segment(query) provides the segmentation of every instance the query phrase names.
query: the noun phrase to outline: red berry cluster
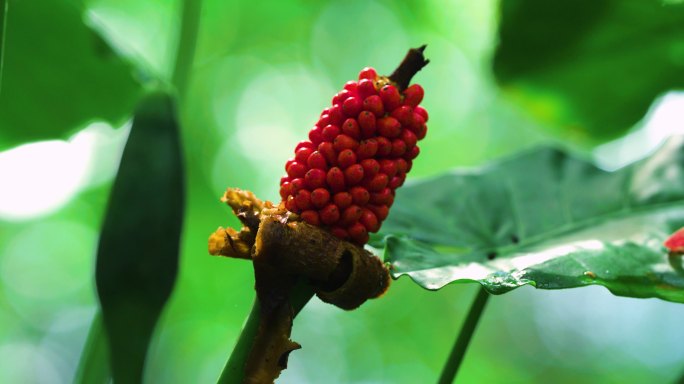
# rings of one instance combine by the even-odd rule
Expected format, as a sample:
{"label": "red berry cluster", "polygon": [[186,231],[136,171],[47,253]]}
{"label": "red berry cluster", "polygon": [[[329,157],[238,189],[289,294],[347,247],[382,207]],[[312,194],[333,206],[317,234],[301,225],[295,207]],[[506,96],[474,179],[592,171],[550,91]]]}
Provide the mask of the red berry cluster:
{"label": "red berry cluster", "polygon": [[412,161],[419,153],[419,147],[415,144],[426,136],[428,115],[426,110],[418,105],[422,100],[424,92],[421,86],[416,84],[410,86],[401,93],[386,77],[378,76],[374,68],[364,68],[359,75],[359,81],[348,81],[342,90],[333,97],[331,107],[325,109],[309,134],[309,140],[300,142],[295,149],[295,156],[286,163],[286,175],[281,180],[280,194],[288,210],[299,214],[303,220],[310,224],[327,228],[336,236],[363,245],[368,241],[368,233],[378,231],[394,200],[395,190],[403,184],[407,173],[412,168]]}

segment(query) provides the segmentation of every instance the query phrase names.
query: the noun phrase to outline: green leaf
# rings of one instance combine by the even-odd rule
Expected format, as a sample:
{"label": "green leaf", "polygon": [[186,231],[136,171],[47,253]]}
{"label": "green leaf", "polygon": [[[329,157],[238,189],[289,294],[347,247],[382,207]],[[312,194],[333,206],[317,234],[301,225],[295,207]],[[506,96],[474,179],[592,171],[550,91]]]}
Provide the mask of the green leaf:
{"label": "green leaf", "polygon": [[84,124],[96,119],[103,119],[116,125],[129,116],[140,93],[140,85],[134,77],[133,68],[119,57],[100,37],[84,24],[82,5],[76,1],[45,0],[39,3],[19,0],[8,0],[3,48],[4,56],[2,83],[0,90],[0,149],[20,144],[27,141],[63,138]]}
{"label": "green leaf", "polygon": [[478,282],[491,293],[499,294],[527,284],[544,289],[561,289],[596,284],[605,286],[616,295],[635,297],[655,297],[684,303],[684,273],[681,257],[670,257],[662,244],[669,234],[684,225],[684,137],[675,137],[649,158],[614,172],[607,172],[557,149],[541,148],[476,169],[456,171],[409,185],[397,191],[396,202],[374,245],[385,248],[386,259],[391,263],[393,277],[407,275],[426,289],[438,289],[449,283]]}
{"label": "green leaf", "polygon": [[110,346],[110,359],[114,382],[129,383],[141,382],[148,345],[157,320],[173,288],[177,273],[184,202],[183,167],[174,100],[166,94],[158,93],[147,96],[138,106],[128,142],[124,150],[120,168],[113,187],[99,245],[96,269],[96,282],[105,326]]}
{"label": "green leaf", "polygon": [[561,128],[566,138],[569,133],[580,139],[606,140],[618,136],[639,121],[657,96],[669,90],[684,87],[684,3],[665,2],[661,0],[628,1],[618,0],[545,1],[541,0],[503,0],[501,4],[501,19],[499,29],[499,45],[495,53],[493,64],[495,75],[505,94],[519,103],[544,122]]}

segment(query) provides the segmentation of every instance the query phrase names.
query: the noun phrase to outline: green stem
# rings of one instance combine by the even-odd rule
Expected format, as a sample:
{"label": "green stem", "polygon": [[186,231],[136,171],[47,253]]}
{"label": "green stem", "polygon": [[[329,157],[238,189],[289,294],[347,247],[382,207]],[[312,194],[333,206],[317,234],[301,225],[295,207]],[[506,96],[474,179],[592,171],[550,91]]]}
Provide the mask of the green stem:
{"label": "green stem", "polygon": [[199,28],[201,9],[201,0],[183,0],[181,11],[181,23],[178,44],[176,52],[175,63],[172,76],[172,82],[182,100],[186,92],[194,59],[197,37]]}
{"label": "green stem", "polygon": [[[244,368],[258,330],[260,317],[259,315],[260,309],[258,299],[255,298],[254,303],[236,344],[216,384],[229,384],[242,383],[244,379]],[[311,298],[313,293],[308,285],[300,284],[293,289],[290,299],[290,303],[296,316]]]}
{"label": "green stem", "polygon": [[108,362],[108,345],[103,326],[102,315],[99,309],[92,322],[82,355],[73,382],[76,384],[89,384],[108,383],[110,375],[110,368]]}
{"label": "green stem", "polygon": [[438,384],[449,384],[453,382],[466,352],[468,346],[488,299],[489,295],[484,288],[480,287],[479,291],[472,304],[466,319],[440,376]]}
{"label": "green stem", "polygon": [[9,8],[9,0],[0,0],[0,95],[2,90],[2,83],[4,71],[4,62],[6,42],[7,27]]}

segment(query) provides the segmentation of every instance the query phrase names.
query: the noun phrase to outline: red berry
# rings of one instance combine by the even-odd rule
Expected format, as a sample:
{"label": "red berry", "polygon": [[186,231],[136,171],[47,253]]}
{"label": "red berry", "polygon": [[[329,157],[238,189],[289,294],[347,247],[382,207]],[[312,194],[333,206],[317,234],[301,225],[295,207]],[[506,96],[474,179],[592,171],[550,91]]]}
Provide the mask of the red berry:
{"label": "red berry", "polygon": [[364,177],[368,178],[372,178],[373,177],[378,173],[380,169],[380,165],[377,160],[373,159],[365,159],[360,162],[360,164],[364,171]]}
{"label": "red berry", "polygon": [[341,210],[342,210],[348,207],[352,204],[352,195],[348,192],[338,192],[340,193],[336,193],[333,197],[333,201],[336,206]]}
{"label": "red berry", "polygon": [[323,133],[322,134],[323,129],[319,126],[315,126],[315,127],[311,129],[308,136],[310,141],[314,144],[317,145],[323,141],[324,140]]}
{"label": "red berry", "polygon": [[348,225],[352,224],[357,221],[358,221],[362,214],[362,209],[357,205],[351,205],[344,210],[341,216],[340,220],[343,225]]}
{"label": "red berry", "polygon": [[373,81],[369,79],[363,79],[359,81],[357,88],[357,92],[358,96],[362,99],[364,99],[369,96],[377,94],[376,93],[376,91],[375,86]]}
{"label": "red berry", "polygon": [[292,194],[292,186],[290,182],[284,182],[286,183],[282,183],[280,188],[279,193],[282,199],[282,200],[286,200],[288,196]]}
{"label": "red berry", "polygon": [[369,139],[363,140],[359,143],[358,149],[357,147],[356,154],[357,158],[361,160],[371,158],[377,153],[378,149],[378,144],[377,140],[373,139]]}
{"label": "red berry", "polygon": [[334,236],[344,240],[348,239],[349,236],[347,230],[343,228],[337,227],[332,227],[330,230],[330,231]]}
{"label": "red berry", "polygon": [[398,173],[402,174],[406,174],[408,171],[408,164],[406,160],[402,158],[400,158],[395,160],[396,168]]}
{"label": "red berry", "polygon": [[422,100],[424,95],[424,91],[422,87],[417,84],[413,84],[404,90],[404,104],[414,107],[418,106]]}
{"label": "red berry", "polygon": [[337,137],[340,133],[340,129],[338,126],[334,125],[328,125],[322,129],[322,135],[325,141],[329,141],[332,142],[336,136]]}
{"label": "red berry", "polygon": [[349,118],[347,119],[346,119],[342,126],[342,133],[343,133],[353,138],[358,140],[360,137],[360,128],[358,122],[353,118]]}
{"label": "red berry", "polygon": [[308,190],[304,189],[298,190],[295,196],[295,202],[299,210],[306,210],[311,208],[311,194]]}
{"label": "red berry", "polygon": [[388,186],[392,189],[396,189],[403,185],[403,184],[405,180],[405,174],[401,174],[396,176],[392,178]]}
{"label": "red berry", "polygon": [[379,192],[371,193],[370,198],[370,203],[376,205],[388,205],[392,199],[393,196],[392,196],[390,188],[385,188]]}
{"label": "red berry", "polygon": [[345,176],[342,170],[337,167],[333,167],[328,171],[326,179],[327,183],[330,187],[333,192],[337,192],[343,190],[345,187]]}
{"label": "red berry", "polygon": [[332,165],[336,164],[337,155],[331,142],[322,142],[318,147],[318,152],[322,154],[327,164]]}
{"label": "red berry", "polygon": [[340,134],[334,139],[333,144],[334,148],[338,153],[346,149],[350,149],[355,150],[359,145],[358,141],[349,136],[344,134]]}
{"label": "red berry", "polygon": [[385,205],[368,205],[368,209],[369,209],[376,215],[377,219],[381,222],[385,220],[388,215],[389,211],[389,207]]}
{"label": "red berry", "polygon": [[360,206],[367,204],[370,198],[370,194],[367,189],[360,186],[357,186],[350,189],[350,195],[351,193],[353,203]]}
{"label": "red berry", "polygon": [[397,172],[397,163],[393,160],[387,159],[383,159],[379,161],[380,167],[380,171],[388,176],[388,178],[392,178]]}
{"label": "red berry", "polygon": [[290,163],[286,170],[288,175],[291,179],[303,177],[307,170],[307,168],[305,164],[295,161],[291,163]]}
{"label": "red berry", "polygon": [[415,134],[417,139],[420,140],[421,140],[426,136],[427,130],[427,125],[424,123],[414,129]]}
{"label": "red berry", "polygon": [[286,201],[285,203],[286,209],[292,212],[299,212],[299,208],[298,208],[294,197],[290,195]]}
{"label": "red berry", "polygon": [[377,120],[377,125],[378,133],[383,136],[389,138],[393,138],[398,137],[401,133],[402,127],[398,120],[392,117],[384,117]]}
{"label": "red berry", "polygon": [[381,191],[388,185],[389,177],[384,173],[379,173],[369,180],[368,184],[368,190],[371,192],[377,192]]}
{"label": "red berry", "polygon": [[339,153],[337,162],[340,168],[345,169],[350,166],[356,163],[357,157],[355,153],[350,149],[345,149]]}
{"label": "red berry", "polygon": [[397,139],[392,140],[392,145],[391,156],[394,157],[399,157],[403,155],[403,154],[407,152],[407,147],[406,143],[402,140],[397,138]]}
{"label": "red berry", "polygon": [[330,111],[331,110],[327,109],[327,112],[321,115],[318,121],[315,125],[316,127],[323,128],[328,125],[329,125],[331,120],[330,119],[329,113]]}
{"label": "red berry", "polygon": [[[407,160],[412,160],[416,158],[420,152],[419,146],[416,145],[410,150],[405,153],[403,157]],[[410,169],[410,166],[408,170],[407,168],[407,173]]]}
{"label": "red berry", "polygon": [[333,105],[341,104],[342,103],[350,97],[353,96],[351,92],[345,89],[344,89],[338,93],[333,97],[332,102]]}
{"label": "red berry", "polygon": [[339,220],[340,216],[340,212],[337,206],[333,204],[329,204],[319,211],[320,220],[325,224],[330,225],[335,223]]}
{"label": "red berry", "polygon": [[347,230],[352,241],[357,244],[362,245],[368,242],[369,236],[366,228],[362,223],[357,222],[349,227]]}
{"label": "red berry", "polygon": [[293,194],[297,191],[304,188],[305,187],[305,183],[303,178],[294,178],[290,183],[292,187],[292,194]]}
{"label": "red berry", "polygon": [[421,125],[425,125],[425,122],[423,118],[420,114],[414,112],[413,115],[411,123],[407,125],[407,127],[415,132],[419,129]]}
{"label": "red berry", "polygon": [[363,171],[363,167],[359,164],[355,164],[345,169],[344,174],[344,179],[347,185],[353,185],[357,184],[362,180],[364,175]]}
{"label": "red berry", "polygon": [[315,151],[311,148],[305,147],[295,151],[295,160],[300,163],[306,163],[308,158],[313,151]]}
{"label": "red berry", "polygon": [[375,114],[369,111],[361,111],[358,116],[358,123],[360,127],[361,133],[361,137],[366,138],[372,137],[375,133],[376,129],[376,119]]}
{"label": "red berry", "polygon": [[326,160],[321,152],[317,151],[313,151],[309,156],[307,160],[307,164],[310,169],[316,169],[327,170],[327,165]]}
{"label": "red berry", "polygon": [[305,175],[304,179],[307,186],[312,189],[318,188],[324,186],[326,181],[326,171],[319,169],[310,169]]}
{"label": "red berry", "polygon": [[344,85],[344,89],[349,91],[353,94],[356,93],[358,84],[356,81],[349,81]]}
{"label": "red berry", "polygon": [[370,67],[366,67],[360,71],[359,76],[358,75],[359,80],[364,79],[375,80],[377,77],[377,73],[374,68]]}
{"label": "red berry", "polygon": [[329,202],[330,198],[330,194],[328,190],[324,188],[315,188],[311,193],[311,202],[315,208],[321,208],[325,206]]}
{"label": "red berry", "polygon": [[403,129],[400,135],[400,139],[406,144],[407,149],[409,149],[416,145],[417,141],[417,137],[416,136],[411,130],[407,129]]}
{"label": "red berry", "polygon": [[356,117],[361,110],[362,105],[360,100],[356,97],[351,97],[346,99],[342,105],[342,110],[345,115],[349,117]]}
{"label": "red berry", "polygon": [[396,108],[400,106],[402,102],[401,96],[399,92],[396,87],[390,84],[387,84],[380,89],[379,94],[382,100],[386,111],[392,111]]}
{"label": "red berry", "polygon": [[390,154],[392,150],[392,145],[390,141],[386,138],[381,136],[376,139],[378,143],[378,150],[376,156],[377,157],[382,157],[386,156]]}
{"label": "red berry", "polygon": [[295,148],[295,153],[297,152],[302,148],[309,148],[313,150],[315,150],[316,146],[311,142],[309,141],[302,141],[298,143]]}
{"label": "red berry", "polygon": [[303,211],[300,215],[302,219],[306,222],[311,225],[318,226],[320,225],[320,218],[318,212],[317,212],[313,210],[305,210],[307,211]]}
{"label": "red berry", "polygon": [[360,223],[364,225],[364,226],[368,232],[374,233],[378,231],[380,227],[378,219],[372,211],[368,209],[363,209],[362,215],[359,220]]}
{"label": "red berry", "polygon": [[329,124],[338,125],[340,125],[343,121],[344,120],[342,111],[340,107],[341,106],[336,105],[331,108],[328,115],[329,115]]}
{"label": "red berry", "polygon": [[391,112],[391,116],[398,120],[402,126],[407,127],[413,125],[413,118],[414,114],[412,108],[408,106],[401,106]]}
{"label": "red berry", "polygon": [[414,109],[414,112],[422,116],[425,122],[427,122],[429,117],[428,112],[424,108],[420,106],[416,106]]}
{"label": "red berry", "polygon": [[384,113],[384,107],[381,100],[379,96],[375,95],[372,95],[365,98],[363,102],[363,110],[369,111],[373,113],[377,117],[381,117]]}

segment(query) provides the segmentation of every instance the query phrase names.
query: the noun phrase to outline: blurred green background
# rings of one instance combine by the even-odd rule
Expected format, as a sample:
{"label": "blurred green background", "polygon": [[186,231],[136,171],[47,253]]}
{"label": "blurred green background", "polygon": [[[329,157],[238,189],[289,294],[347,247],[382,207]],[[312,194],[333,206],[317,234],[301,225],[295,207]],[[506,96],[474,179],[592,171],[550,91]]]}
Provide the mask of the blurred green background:
{"label": "blurred green background", "polygon": [[[207,236],[219,226],[239,224],[217,199],[228,186],[250,189],[262,198],[276,200],[279,176],[297,141],[303,140],[318,115],[347,80],[354,79],[361,68],[372,65],[381,73],[391,72],[409,48],[426,43],[430,64],[413,79],[427,90],[423,105],[430,111],[429,132],[409,178],[434,175],[455,167],[475,165],[550,140],[592,157],[609,170],[646,155],[668,135],[684,132],[684,95],[653,85],[644,97],[655,100],[642,121],[626,125],[624,118],[605,135],[591,135],[593,126],[577,129],[577,120],[551,118],[559,101],[556,93],[537,92],[537,98],[516,98],[534,79],[499,88],[492,70],[500,17],[498,1],[258,1],[204,1],[194,66],[181,109],[188,191],[179,280],[155,334],[145,376],[148,383],[214,382],[231,350],[254,297],[252,269],[248,262],[208,256]],[[57,129],[64,139],[38,142],[0,151],[0,383],[62,383],[71,381],[97,304],[93,278],[96,246],[110,187],[131,125],[118,109],[129,110],[135,93],[119,96],[107,90],[123,80],[103,79],[103,85],[65,82],[60,76],[27,83],[10,80],[31,73],[12,69],[12,45],[7,44],[1,104],[20,99],[7,90],[57,87],[61,103],[81,103],[85,98],[69,98],[76,88],[91,87],[92,98],[106,98],[107,110],[99,113],[110,121],[81,121],[65,114]],[[539,291],[526,287],[491,299],[458,378],[462,382],[650,383],[673,381],[684,369],[683,306],[662,301],[619,298],[599,287],[560,291]],[[281,375],[281,383],[419,383],[436,381],[477,286],[453,285],[436,292],[426,292],[406,278],[394,282],[387,295],[349,313],[313,299],[296,320],[292,338],[304,346],[291,355],[289,368]],[[179,22],[177,1],[91,0],[84,3],[68,0],[69,8],[84,9],[81,19],[136,68],[134,80],[149,85],[151,79],[171,77]],[[27,129],[22,121],[0,113],[0,138]],[[58,50],[50,60],[25,59],[47,74],[58,60],[78,59]],[[24,100],[38,120],[53,101],[37,97]],[[681,43],[667,48],[681,80],[684,50]],[[21,47],[52,31],[45,30],[7,40]],[[575,74],[569,82],[594,82],[597,87],[611,87],[611,78],[602,84]],[[631,58],[619,56],[601,66],[619,66]],[[6,20],[12,33],[13,8],[11,0]],[[500,76],[502,84],[515,74],[516,67]],[[662,61],[655,60],[653,72],[664,73]],[[610,31],[618,40],[629,29]],[[553,40],[558,34],[553,29],[541,39]],[[69,41],[61,41],[64,51],[72,48]],[[554,65],[548,60],[536,74]],[[612,121],[601,113],[601,124]],[[649,76],[631,71],[635,78]],[[573,52],[559,56],[571,60]],[[49,134],[50,121],[42,125]]]}

